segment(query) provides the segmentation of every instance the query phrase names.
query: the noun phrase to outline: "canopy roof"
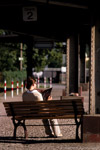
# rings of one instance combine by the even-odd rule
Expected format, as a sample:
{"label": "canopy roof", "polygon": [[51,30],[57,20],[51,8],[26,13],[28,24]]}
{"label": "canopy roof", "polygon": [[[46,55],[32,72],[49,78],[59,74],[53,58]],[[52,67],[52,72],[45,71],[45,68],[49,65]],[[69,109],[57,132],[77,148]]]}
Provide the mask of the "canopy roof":
{"label": "canopy roof", "polygon": [[[0,28],[16,32],[16,33],[21,34],[32,36],[46,37],[48,38],[62,40],[66,39],[66,37],[73,33],[78,32],[84,27],[84,28],[88,28],[90,26],[91,16],[90,18],[91,8],[93,7],[97,4],[98,0],[93,1],[89,0],[0,0]],[[36,19],[32,20],[25,20],[27,16],[26,16],[30,8],[36,16]],[[35,14],[32,9],[36,10]],[[29,11],[29,15],[34,15],[30,13]]]}

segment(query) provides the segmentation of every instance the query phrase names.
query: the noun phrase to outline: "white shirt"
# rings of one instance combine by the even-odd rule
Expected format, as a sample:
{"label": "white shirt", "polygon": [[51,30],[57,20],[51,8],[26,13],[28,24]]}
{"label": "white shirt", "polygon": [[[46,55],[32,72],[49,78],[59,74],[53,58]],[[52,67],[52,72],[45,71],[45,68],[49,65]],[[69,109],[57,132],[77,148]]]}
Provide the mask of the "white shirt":
{"label": "white shirt", "polygon": [[22,97],[23,101],[43,101],[43,98],[41,93],[36,90],[31,90],[33,91],[28,90],[27,91],[23,93]]}

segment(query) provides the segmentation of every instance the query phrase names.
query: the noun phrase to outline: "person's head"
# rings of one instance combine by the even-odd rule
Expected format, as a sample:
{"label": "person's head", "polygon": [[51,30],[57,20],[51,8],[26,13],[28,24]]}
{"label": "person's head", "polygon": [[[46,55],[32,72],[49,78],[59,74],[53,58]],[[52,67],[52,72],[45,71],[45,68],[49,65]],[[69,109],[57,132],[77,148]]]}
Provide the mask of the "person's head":
{"label": "person's head", "polygon": [[32,77],[29,76],[27,79],[27,84],[26,88],[29,89],[30,89],[33,85],[35,89],[36,87],[36,80]]}

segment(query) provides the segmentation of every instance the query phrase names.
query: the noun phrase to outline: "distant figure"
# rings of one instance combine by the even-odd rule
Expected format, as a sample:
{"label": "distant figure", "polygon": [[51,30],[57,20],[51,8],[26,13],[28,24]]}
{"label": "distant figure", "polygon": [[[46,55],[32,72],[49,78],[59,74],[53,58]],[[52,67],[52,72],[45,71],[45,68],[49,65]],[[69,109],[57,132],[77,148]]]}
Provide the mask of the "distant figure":
{"label": "distant figure", "polygon": [[[43,98],[41,93],[37,90],[36,89],[36,80],[34,78],[30,77],[28,77],[27,84],[27,91],[24,92],[22,96],[23,101],[43,101]],[[60,129],[58,125],[58,123],[57,119],[44,119],[42,120],[45,128],[45,132],[48,136],[49,134],[49,137],[61,137],[62,135]],[[49,95],[48,100],[52,100],[52,97],[50,96]],[[58,126],[53,126],[56,125]]]}

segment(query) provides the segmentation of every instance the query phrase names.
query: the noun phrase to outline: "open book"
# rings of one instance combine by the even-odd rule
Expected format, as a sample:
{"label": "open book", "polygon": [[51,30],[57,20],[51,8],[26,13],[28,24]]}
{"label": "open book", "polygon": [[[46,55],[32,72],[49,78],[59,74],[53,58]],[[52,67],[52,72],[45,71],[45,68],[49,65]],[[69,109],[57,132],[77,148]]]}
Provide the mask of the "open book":
{"label": "open book", "polygon": [[48,98],[51,94],[52,88],[48,88],[50,89],[47,89],[41,92],[42,96],[43,96],[43,100],[46,101],[48,100]]}

